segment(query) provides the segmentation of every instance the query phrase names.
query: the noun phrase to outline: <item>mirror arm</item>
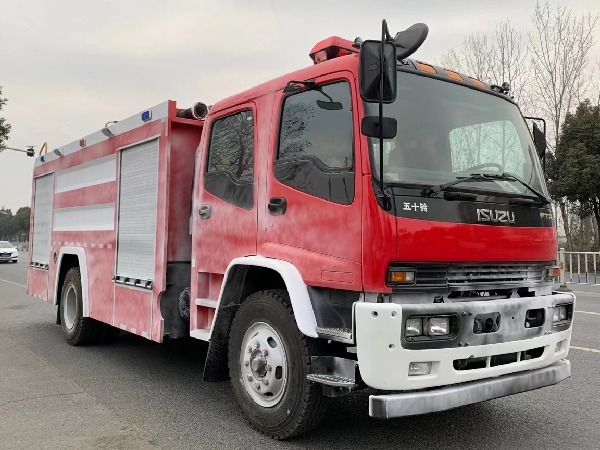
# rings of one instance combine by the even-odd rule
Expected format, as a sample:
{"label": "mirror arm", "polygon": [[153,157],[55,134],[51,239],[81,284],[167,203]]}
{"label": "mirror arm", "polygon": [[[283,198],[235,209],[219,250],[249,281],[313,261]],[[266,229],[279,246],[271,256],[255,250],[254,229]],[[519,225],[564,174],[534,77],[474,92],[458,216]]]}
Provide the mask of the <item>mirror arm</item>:
{"label": "mirror arm", "polygon": [[524,119],[529,120],[539,121],[542,122],[543,126],[543,132],[546,137],[546,123],[545,119],[541,118],[541,117],[523,116]]}
{"label": "mirror arm", "polygon": [[546,153],[544,153],[544,155],[542,159],[543,173],[546,174]]}
{"label": "mirror arm", "polygon": [[383,106],[384,84],[384,60],[385,44],[386,40],[391,39],[386,21],[384,18],[382,21],[381,45],[380,52],[380,75],[378,108],[379,112],[379,139],[380,163],[379,168],[380,188],[380,192],[378,196],[381,200],[384,210],[388,211],[392,208],[390,202],[384,188],[384,151],[383,146],[384,142],[383,133]]}
{"label": "mirror arm", "polygon": [[290,80],[286,85],[283,92],[286,93],[293,93],[298,92],[303,89],[309,89],[307,90],[316,89],[317,85],[313,78],[308,80]]}

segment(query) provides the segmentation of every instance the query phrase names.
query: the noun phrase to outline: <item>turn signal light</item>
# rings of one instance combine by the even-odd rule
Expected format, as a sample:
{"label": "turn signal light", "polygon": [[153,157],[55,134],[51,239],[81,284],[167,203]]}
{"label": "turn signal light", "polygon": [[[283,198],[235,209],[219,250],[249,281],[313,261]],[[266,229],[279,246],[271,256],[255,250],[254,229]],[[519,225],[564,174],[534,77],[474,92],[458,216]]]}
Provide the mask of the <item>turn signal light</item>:
{"label": "turn signal light", "polygon": [[391,270],[389,273],[389,278],[390,282],[395,283],[415,283],[415,271],[401,271]]}
{"label": "turn signal light", "polygon": [[552,278],[561,276],[560,275],[560,268],[556,266],[555,266],[548,269],[548,277],[552,277]]}

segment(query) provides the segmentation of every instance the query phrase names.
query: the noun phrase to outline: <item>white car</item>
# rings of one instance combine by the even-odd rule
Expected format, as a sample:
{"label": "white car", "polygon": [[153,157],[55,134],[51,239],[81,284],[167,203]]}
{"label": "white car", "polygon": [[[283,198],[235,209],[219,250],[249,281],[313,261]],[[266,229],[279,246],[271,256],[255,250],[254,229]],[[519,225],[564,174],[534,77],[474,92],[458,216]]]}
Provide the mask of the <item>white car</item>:
{"label": "white car", "polygon": [[6,241],[0,241],[0,262],[10,262],[17,263],[18,257],[18,250],[10,242]]}

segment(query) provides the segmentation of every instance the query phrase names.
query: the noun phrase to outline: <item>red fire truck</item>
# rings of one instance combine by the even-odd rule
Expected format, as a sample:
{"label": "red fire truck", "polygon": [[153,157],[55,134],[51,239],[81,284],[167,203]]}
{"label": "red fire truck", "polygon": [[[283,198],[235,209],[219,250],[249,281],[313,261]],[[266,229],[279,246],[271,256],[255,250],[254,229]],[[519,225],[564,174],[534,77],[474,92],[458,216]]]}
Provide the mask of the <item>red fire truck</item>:
{"label": "red fire truck", "polygon": [[320,42],[309,52],[314,64],[207,106],[201,103],[182,110],[173,100],[162,103],[38,157],[34,168],[28,293],[57,306],[57,320],[69,345],[86,345],[117,328],[157,342],[187,336],[209,342],[203,378],[208,381],[231,380],[234,395],[252,427],[279,440],[306,432],[319,423],[329,399],[371,386],[369,414],[382,419],[440,411],[555,384],[571,376],[568,356],[575,296],[554,291],[557,239],[541,163],[546,141],[537,126],[529,129],[506,84],[494,87],[458,72],[408,58],[425,39],[427,27],[417,24],[392,38],[384,25],[381,41],[350,41],[333,36]]}

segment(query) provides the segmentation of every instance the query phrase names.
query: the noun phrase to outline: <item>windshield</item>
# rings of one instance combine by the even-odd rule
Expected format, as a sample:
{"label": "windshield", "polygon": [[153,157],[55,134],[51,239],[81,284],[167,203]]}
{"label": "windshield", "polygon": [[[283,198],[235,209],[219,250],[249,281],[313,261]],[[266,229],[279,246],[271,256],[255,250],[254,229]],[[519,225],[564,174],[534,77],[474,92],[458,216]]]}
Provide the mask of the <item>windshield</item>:
{"label": "windshield", "polygon": [[[398,71],[398,94],[395,103],[384,105],[384,116],[391,116],[397,120],[398,132],[395,138],[384,141],[384,181],[390,183],[418,184],[431,186],[452,181],[472,173],[508,173],[516,176],[534,188],[545,193],[546,189],[541,176],[541,170],[530,134],[517,106],[507,100],[464,86],[432,78]],[[531,195],[530,191],[520,183],[506,180],[492,180],[458,185],[453,188],[462,190],[470,189]],[[370,138],[371,158],[376,178],[379,178],[379,139]],[[365,103],[367,114],[377,115],[379,106],[375,103]]]}
{"label": "windshield", "polygon": [[13,246],[10,242],[4,241],[0,241],[0,249],[4,249],[13,248]]}

